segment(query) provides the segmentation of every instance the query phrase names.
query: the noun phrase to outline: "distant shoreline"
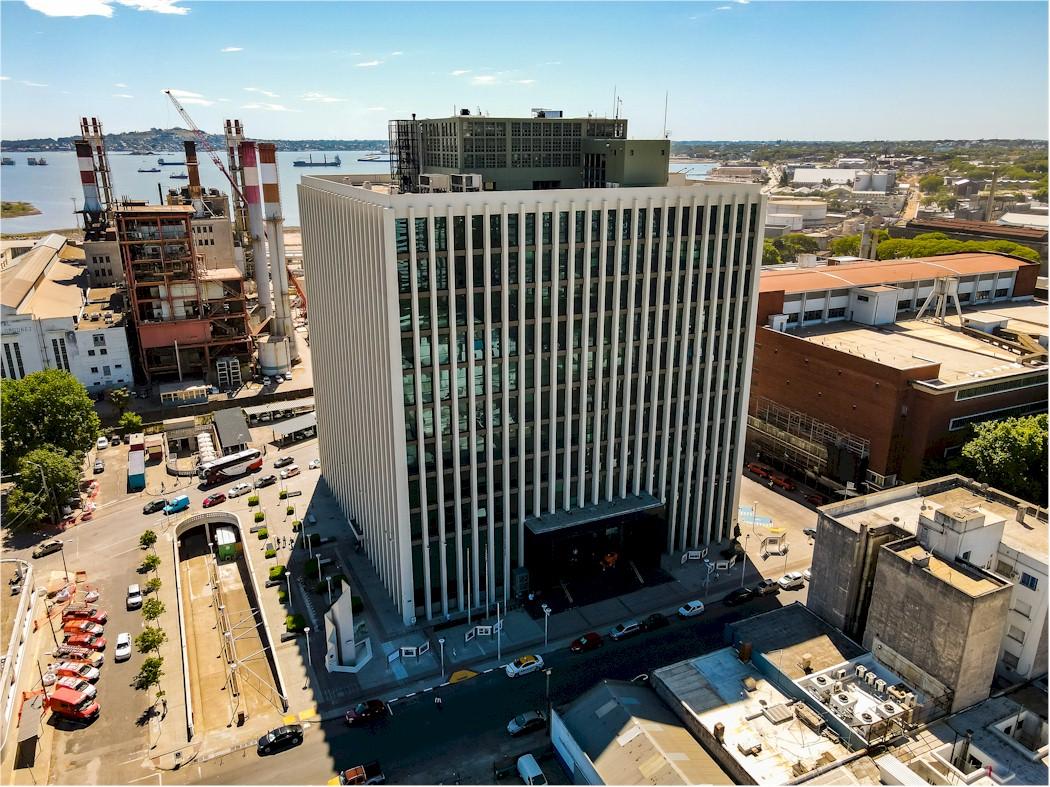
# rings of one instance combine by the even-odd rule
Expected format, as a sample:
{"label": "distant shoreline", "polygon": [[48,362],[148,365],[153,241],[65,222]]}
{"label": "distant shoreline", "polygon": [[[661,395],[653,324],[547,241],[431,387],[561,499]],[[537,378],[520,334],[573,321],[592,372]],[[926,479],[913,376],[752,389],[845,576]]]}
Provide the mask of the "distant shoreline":
{"label": "distant shoreline", "polygon": [[8,219],[36,215],[40,215],[41,211],[28,202],[16,201],[3,201],[0,205],[0,218]]}

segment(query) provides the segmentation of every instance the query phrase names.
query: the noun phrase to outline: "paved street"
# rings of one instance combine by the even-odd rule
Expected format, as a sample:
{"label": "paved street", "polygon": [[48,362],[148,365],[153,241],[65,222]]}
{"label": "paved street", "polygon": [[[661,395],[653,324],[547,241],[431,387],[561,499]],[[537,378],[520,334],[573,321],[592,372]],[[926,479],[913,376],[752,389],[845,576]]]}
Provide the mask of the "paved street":
{"label": "paved street", "polygon": [[[392,784],[451,782],[457,773],[462,783],[492,783],[494,758],[513,757],[546,744],[542,732],[512,740],[505,731],[505,725],[516,713],[545,707],[545,675],[538,673],[510,680],[499,670],[439,690],[445,703],[440,711],[434,705],[432,691],[393,704],[393,715],[366,728],[348,728],[340,719],[308,726],[304,743],[296,749],[262,758],[251,748],[201,764],[191,764],[177,772],[163,775],[165,783],[301,783],[324,784],[336,771],[378,758]],[[729,608],[713,603],[703,617],[685,621],[675,620],[666,628],[619,643],[608,641],[600,650],[574,655],[563,649],[544,658],[551,669],[551,702],[556,706],[568,702],[602,679],[628,680],[657,667],[722,647],[724,624],[804,598],[804,590],[759,599],[741,607]]]}

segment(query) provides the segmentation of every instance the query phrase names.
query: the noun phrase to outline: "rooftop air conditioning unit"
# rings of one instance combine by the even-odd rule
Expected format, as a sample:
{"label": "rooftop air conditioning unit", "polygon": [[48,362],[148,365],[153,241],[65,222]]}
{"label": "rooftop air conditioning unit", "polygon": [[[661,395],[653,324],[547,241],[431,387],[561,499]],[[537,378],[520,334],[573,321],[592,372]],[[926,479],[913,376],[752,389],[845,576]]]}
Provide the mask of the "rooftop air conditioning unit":
{"label": "rooftop air conditioning unit", "polygon": [[863,665],[858,664],[855,668],[855,673],[858,679],[864,679],[867,672],[867,668]]}
{"label": "rooftop air conditioning unit", "polygon": [[859,722],[863,724],[872,724],[882,720],[881,716],[871,711],[862,711],[856,714],[856,717]]}
{"label": "rooftop air conditioning unit", "polygon": [[857,703],[857,698],[849,693],[845,692],[840,692],[833,695],[830,701],[833,708],[840,709],[848,709],[853,707]]}
{"label": "rooftop air conditioning unit", "polygon": [[887,685],[886,681],[880,678],[875,681],[875,687],[876,691],[880,693],[884,693]]}
{"label": "rooftop air conditioning unit", "polygon": [[865,682],[870,686],[874,686],[877,676],[874,671],[869,671],[865,677]]}
{"label": "rooftop air conditioning unit", "polygon": [[841,692],[843,688],[843,685],[841,681],[835,681],[832,685],[832,691],[836,693]]}
{"label": "rooftop air conditioning unit", "polygon": [[846,678],[847,671],[845,668],[841,668],[836,671],[836,676],[839,680]]}
{"label": "rooftop air conditioning unit", "polygon": [[482,190],[483,185],[482,176],[478,173],[456,173],[451,176],[451,187],[453,191],[460,192],[478,192]]}
{"label": "rooftop air conditioning unit", "polygon": [[903,698],[904,707],[911,709],[915,707],[917,703],[916,695],[911,692],[906,692]]}
{"label": "rooftop air conditioning unit", "polygon": [[904,709],[896,703],[887,701],[886,702],[880,703],[878,707],[879,711],[884,717],[889,718],[893,717],[903,712]]}

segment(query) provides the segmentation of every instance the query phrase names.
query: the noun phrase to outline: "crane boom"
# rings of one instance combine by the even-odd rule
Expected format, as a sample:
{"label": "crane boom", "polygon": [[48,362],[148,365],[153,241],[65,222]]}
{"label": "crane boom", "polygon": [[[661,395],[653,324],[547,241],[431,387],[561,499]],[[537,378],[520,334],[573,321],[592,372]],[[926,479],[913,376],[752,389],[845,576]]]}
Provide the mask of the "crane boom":
{"label": "crane boom", "polygon": [[237,197],[243,202],[244,198],[235,180],[227,170],[217,152],[209,142],[206,135],[194,122],[188,113],[178,100],[174,97],[170,90],[164,90],[165,93],[171,101],[183,119],[190,127],[215,164],[229,182]]}

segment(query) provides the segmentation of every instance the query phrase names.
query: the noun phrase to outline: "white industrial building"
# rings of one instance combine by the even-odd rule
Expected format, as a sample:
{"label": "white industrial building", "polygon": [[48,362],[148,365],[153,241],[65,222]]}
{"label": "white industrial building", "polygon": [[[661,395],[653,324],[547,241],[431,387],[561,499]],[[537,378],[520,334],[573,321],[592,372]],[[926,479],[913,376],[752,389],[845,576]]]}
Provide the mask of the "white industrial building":
{"label": "white industrial building", "polygon": [[123,321],[120,293],[110,288],[89,289],[85,267],[64,262],[61,255],[66,246],[66,238],[52,233],[3,269],[2,276],[2,372],[4,377],[20,379],[31,373],[48,369],[61,369],[71,372],[89,391],[96,392],[133,383],[130,353]]}
{"label": "white industrial building", "polygon": [[574,537],[619,538],[636,560],[725,540],[733,533],[744,436],[765,202],[757,185],[698,182],[690,185],[607,188],[541,188],[525,191],[402,193],[378,176],[304,176],[299,191],[311,316],[319,446],[327,483],[365,541],[365,548],[405,620],[440,618],[479,604],[483,596],[503,602],[520,591],[522,573],[536,585],[573,551]]}

